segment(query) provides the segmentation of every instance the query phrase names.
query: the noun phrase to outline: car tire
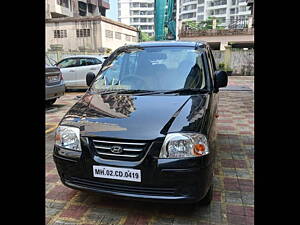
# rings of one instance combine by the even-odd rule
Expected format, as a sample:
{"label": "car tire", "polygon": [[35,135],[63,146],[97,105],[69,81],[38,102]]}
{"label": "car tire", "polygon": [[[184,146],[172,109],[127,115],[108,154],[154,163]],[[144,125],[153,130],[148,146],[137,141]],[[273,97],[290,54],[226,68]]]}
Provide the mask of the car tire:
{"label": "car tire", "polygon": [[53,105],[56,100],[56,97],[55,99],[47,100],[46,101],[46,105],[49,106]]}
{"label": "car tire", "polygon": [[213,197],[213,185],[211,185],[207,193],[204,198],[199,201],[199,205],[209,205]]}

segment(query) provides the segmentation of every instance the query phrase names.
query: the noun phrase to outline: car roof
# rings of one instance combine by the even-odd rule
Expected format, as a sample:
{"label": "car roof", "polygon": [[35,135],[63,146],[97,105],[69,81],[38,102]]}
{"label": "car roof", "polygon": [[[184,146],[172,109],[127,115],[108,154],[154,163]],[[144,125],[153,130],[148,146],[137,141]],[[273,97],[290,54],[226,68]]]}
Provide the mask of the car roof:
{"label": "car roof", "polygon": [[68,55],[70,56],[65,56],[64,59],[69,58],[95,58],[103,60],[104,55]]}
{"label": "car roof", "polygon": [[203,47],[207,45],[207,43],[203,41],[196,41],[198,42],[192,41],[150,41],[152,42],[148,41],[150,42],[141,42],[136,44],[130,45],[126,45],[128,46],[132,46],[149,47],[167,47],[171,46],[178,47],[190,47],[203,46]]}

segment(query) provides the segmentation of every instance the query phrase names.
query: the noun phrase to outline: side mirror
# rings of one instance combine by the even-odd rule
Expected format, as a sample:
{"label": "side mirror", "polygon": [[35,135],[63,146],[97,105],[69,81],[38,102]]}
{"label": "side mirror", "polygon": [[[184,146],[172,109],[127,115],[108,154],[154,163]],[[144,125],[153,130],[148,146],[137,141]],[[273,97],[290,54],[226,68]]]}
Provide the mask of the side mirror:
{"label": "side mirror", "polygon": [[226,72],[224,71],[216,71],[216,83],[215,85],[217,90],[219,88],[226,87],[228,82],[228,76]]}
{"label": "side mirror", "polygon": [[93,72],[89,72],[88,74],[87,72],[86,78],[86,82],[87,86],[90,86],[93,81],[95,78],[95,74]]}

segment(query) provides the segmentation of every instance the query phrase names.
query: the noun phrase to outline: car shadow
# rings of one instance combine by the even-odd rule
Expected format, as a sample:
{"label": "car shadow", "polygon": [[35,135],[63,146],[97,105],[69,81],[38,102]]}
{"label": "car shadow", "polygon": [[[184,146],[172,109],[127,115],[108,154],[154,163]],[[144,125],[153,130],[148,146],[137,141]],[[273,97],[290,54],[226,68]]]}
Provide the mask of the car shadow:
{"label": "car shadow", "polygon": [[153,215],[168,214],[166,215],[176,214],[176,216],[189,217],[198,217],[202,215],[208,215],[210,212],[210,205],[203,206],[199,204],[195,203],[187,204],[189,203],[166,203],[146,201],[127,199],[128,198],[123,198],[99,195],[99,194],[86,191],[78,191],[78,195],[79,199],[83,200],[84,198],[84,203],[90,207],[101,208],[105,207],[106,208],[111,208],[129,211],[127,212],[133,211],[137,213]]}

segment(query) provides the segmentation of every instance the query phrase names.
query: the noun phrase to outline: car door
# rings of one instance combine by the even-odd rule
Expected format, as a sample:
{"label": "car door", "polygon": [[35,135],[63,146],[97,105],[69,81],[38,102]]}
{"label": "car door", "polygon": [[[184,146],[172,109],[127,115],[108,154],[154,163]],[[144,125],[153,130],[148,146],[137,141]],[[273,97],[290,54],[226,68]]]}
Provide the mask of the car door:
{"label": "car door", "polygon": [[101,61],[95,58],[91,58],[87,57],[85,58],[80,58],[79,61],[79,66],[77,70],[76,77],[76,81],[77,79],[76,85],[79,87],[87,87],[86,82],[86,77],[87,73],[92,72],[96,75],[100,70],[102,63]]}
{"label": "car door", "polygon": [[76,72],[79,62],[80,61],[76,58],[68,58],[64,59],[56,64],[60,69],[64,79],[65,85],[66,88],[70,88],[73,87],[76,82]]}

